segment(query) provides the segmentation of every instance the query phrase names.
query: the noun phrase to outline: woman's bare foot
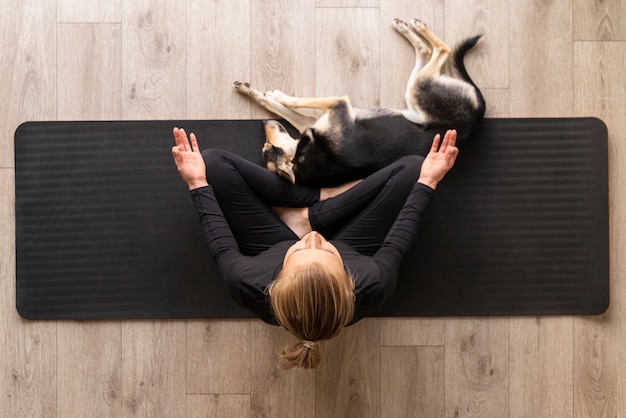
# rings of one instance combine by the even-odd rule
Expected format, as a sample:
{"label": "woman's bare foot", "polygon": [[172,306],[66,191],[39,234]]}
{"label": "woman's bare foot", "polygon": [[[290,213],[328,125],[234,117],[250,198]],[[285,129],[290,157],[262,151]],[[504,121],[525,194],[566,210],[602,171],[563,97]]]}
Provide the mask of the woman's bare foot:
{"label": "woman's bare foot", "polygon": [[308,218],[308,207],[300,208],[278,207],[273,207],[274,210],[285,224],[300,238],[312,231],[312,228]]}
{"label": "woman's bare foot", "polygon": [[362,181],[362,179],[358,179],[360,180],[355,180],[335,187],[329,188],[320,188],[320,202],[329,198],[335,197],[348,190],[354,186]]}

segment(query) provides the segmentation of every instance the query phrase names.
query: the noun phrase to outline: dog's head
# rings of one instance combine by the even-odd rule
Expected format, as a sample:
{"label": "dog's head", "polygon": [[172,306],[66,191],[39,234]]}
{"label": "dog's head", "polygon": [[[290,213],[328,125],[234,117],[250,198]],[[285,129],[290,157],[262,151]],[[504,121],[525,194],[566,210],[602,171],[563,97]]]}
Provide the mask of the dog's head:
{"label": "dog's head", "polygon": [[299,140],[292,137],[282,124],[274,120],[265,120],[264,125],[266,140],[262,150],[262,156],[268,170],[277,174],[295,184],[295,174],[293,161],[295,156]]}
{"label": "dog's head", "polygon": [[327,138],[310,128],[305,130],[299,139],[292,137],[282,124],[274,120],[264,121],[266,140],[262,153],[266,166],[269,170],[285,178],[294,184],[296,180],[300,184],[315,186],[325,186],[334,185],[342,179],[336,177],[338,170],[342,165],[330,149]]}

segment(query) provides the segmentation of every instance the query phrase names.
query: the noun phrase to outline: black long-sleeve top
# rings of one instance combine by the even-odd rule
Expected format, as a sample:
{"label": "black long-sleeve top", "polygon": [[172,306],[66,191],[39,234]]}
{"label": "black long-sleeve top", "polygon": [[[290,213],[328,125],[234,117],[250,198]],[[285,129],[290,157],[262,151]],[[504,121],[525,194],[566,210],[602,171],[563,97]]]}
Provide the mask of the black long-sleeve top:
{"label": "black long-sleeve top", "polygon": [[[280,272],[286,251],[296,240],[278,242],[267,250],[255,256],[242,255],[210,185],[190,191],[200,218],[208,248],[215,260],[222,275],[225,287],[232,298],[240,305],[248,309],[265,322],[274,325],[278,325],[270,307],[269,298],[265,290]],[[367,316],[384,305],[395,292],[398,271],[401,263],[411,249],[423,217],[423,213],[434,193],[433,189],[420,183],[416,183],[379,250],[372,256],[362,255],[345,243],[334,240],[330,241],[339,251],[345,265],[352,274],[355,282],[356,309],[352,324]]]}

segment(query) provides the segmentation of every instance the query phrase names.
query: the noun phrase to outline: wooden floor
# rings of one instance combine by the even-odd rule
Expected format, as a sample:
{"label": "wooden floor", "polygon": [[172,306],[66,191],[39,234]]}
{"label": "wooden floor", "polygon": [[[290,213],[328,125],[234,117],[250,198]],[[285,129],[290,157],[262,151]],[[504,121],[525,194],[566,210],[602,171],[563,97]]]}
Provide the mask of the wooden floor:
{"label": "wooden floor", "polygon": [[[1,51],[0,70],[0,220],[0,417],[8,417],[374,417],[626,417],[626,195],[626,20],[623,0],[434,0],[279,0],[168,1],[164,0],[0,0]],[[28,322],[20,318],[15,309],[15,254],[13,133],[20,123],[27,120],[249,118],[266,116],[231,90],[232,80],[249,80],[260,89],[278,88],[301,96],[349,94],[356,106],[402,106],[404,84],[414,61],[410,47],[389,26],[393,17],[424,19],[449,45],[478,32],[485,36],[466,61],[470,73],[486,94],[489,117],[598,116],[608,124],[610,135],[611,308],[601,317],[366,319],[323,346],[324,363],[314,372],[277,372],[274,353],[293,338],[256,320],[227,321]]]}

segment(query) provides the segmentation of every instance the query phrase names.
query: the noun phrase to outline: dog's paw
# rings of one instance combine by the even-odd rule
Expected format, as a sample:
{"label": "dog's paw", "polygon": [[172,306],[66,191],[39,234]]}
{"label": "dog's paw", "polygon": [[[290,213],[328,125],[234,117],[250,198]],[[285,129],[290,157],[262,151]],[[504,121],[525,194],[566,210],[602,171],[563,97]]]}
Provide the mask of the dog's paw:
{"label": "dog's paw", "polygon": [[240,91],[246,91],[250,89],[250,84],[246,82],[236,81],[234,81],[233,84],[233,88]]}
{"label": "dog's paw", "polygon": [[392,26],[393,26],[395,30],[401,33],[406,33],[410,31],[409,25],[405,22],[397,18],[394,18],[392,22]]}
{"label": "dog's paw", "polygon": [[418,33],[420,33],[426,30],[427,29],[427,25],[422,21],[416,18],[413,18],[410,23],[412,28]]}

